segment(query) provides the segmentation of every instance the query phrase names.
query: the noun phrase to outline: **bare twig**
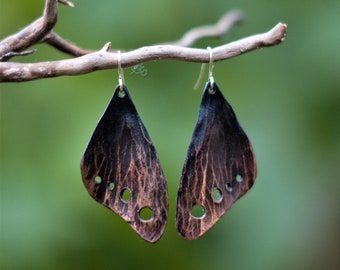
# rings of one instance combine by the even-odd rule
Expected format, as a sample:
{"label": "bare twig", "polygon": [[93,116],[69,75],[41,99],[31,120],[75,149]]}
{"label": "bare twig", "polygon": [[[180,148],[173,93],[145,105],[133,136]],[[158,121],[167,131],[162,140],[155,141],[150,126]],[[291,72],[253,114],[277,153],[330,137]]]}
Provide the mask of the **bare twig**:
{"label": "bare twig", "polygon": [[58,2],[66,5],[70,7],[74,7],[74,4],[72,2],[65,0],[58,0]]}
{"label": "bare twig", "polygon": [[[52,30],[51,32],[52,27],[45,28],[48,26],[42,23],[45,16],[57,17],[56,10],[52,13],[47,11],[51,9],[51,4],[55,4],[55,2],[47,0],[45,10],[43,17],[24,29],[25,30],[9,37],[0,42],[0,61],[8,61],[11,57],[25,54],[14,53],[14,51],[20,51],[32,45],[37,42],[45,42],[55,48],[63,52],[76,57],[94,52],[94,51],[82,49],[64,39]],[[219,36],[226,33],[232,26],[242,20],[242,16],[240,12],[236,11],[229,11],[221,17],[221,19],[214,25],[202,26],[192,29],[185,33],[181,39],[177,41],[168,43],[167,44],[187,47],[191,45],[199,39],[211,36]],[[40,39],[36,38],[27,39],[24,43],[19,44],[15,41],[22,40],[21,37],[26,35],[29,31],[33,31],[32,36],[38,35],[38,31],[42,31],[41,35],[39,35]],[[71,2],[63,0],[57,1],[72,7],[74,6]],[[3,53],[7,50],[12,50],[7,53]],[[40,25],[40,28],[37,28],[36,25]],[[13,46],[14,43],[18,45]]]}
{"label": "bare twig", "polygon": [[224,34],[234,25],[242,21],[242,14],[237,11],[230,11],[222,16],[216,24],[197,27],[192,29],[183,35],[182,38],[177,41],[169,43],[167,44],[187,47],[192,45],[196,41],[201,38],[206,37],[220,36]]}
{"label": "bare twig", "polygon": [[73,44],[65,40],[56,33],[52,31],[42,40],[42,41],[63,52],[71,55],[76,57],[88,54],[94,52],[94,51],[87,50],[80,48]]}
{"label": "bare twig", "polygon": [[[241,13],[237,11],[230,11],[225,13],[215,25],[201,26],[190,30],[183,35],[178,41],[167,43],[169,45],[174,45],[186,47],[190,46],[200,39],[205,37],[218,36],[222,35],[229,31],[233,25],[241,21],[242,17]],[[95,51],[87,50],[80,48],[73,44],[65,40],[57,34],[55,32],[51,31],[48,35],[47,34],[41,42],[45,42],[57,49],[63,52],[71,55],[76,57],[91,53]]]}
{"label": "bare twig", "polygon": [[[57,2],[71,6],[74,4],[66,0],[46,0],[43,16],[24,29],[0,42],[0,61],[7,61],[10,57],[18,55],[26,55],[34,51],[25,51],[26,48],[38,42],[46,42],[57,49],[80,58],[50,62],[34,63],[0,63],[0,82],[16,82],[68,75],[78,75],[104,69],[117,68],[117,54],[114,52],[109,52],[110,43],[108,43],[100,50],[96,52],[82,49],[64,39],[54,32],[52,30],[57,20],[57,15],[58,11],[57,6]],[[121,56],[121,66],[126,67],[153,60],[170,59],[182,61],[199,62],[203,63],[209,61],[209,55],[206,50],[189,48],[185,48],[193,43],[200,38],[208,36],[217,36],[221,35],[230,29],[233,25],[241,20],[241,14],[235,10],[224,15],[215,25],[198,27],[189,31],[179,40],[167,45],[160,45],[143,47],[133,51],[123,53]],[[266,33],[256,35],[234,42],[218,47],[213,50],[214,61],[224,60],[259,48],[278,44],[283,40],[286,30],[286,25],[280,23]]]}
{"label": "bare twig", "polygon": [[[10,36],[0,42],[0,61],[6,61],[11,57],[7,57],[12,53],[19,52],[24,50],[32,45],[37,43],[43,38],[52,30],[55,25],[57,21],[58,13],[58,2],[65,4],[71,7],[74,6],[71,2],[64,0],[46,0],[44,11],[42,17],[41,17],[17,33]],[[5,54],[8,56],[4,58]],[[16,54],[12,54],[13,57]]]}
{"label": "bare twig", "polygon": [[[102,50],[73,59],[57,61],[28,64],[22,63],[0,63],[0,82],[19,82],[51,77],[55,77],[69,75],[81,75],[99,70],[117,68],[117,53],[108,52],[108,45],[106,44]],[[139,48],[133,51],[127,52],[121,54],[121,63],[122,67],[126,67],[153,60],[170,59],[190,62],[209,63],[209,55],[205,49],[196,49],[170,45],[157,45]],[[224,60],[261,48],[278,44],[283,41],[286,31],[287,26],[279,22],[275,27],[265,33],[255,35],[224,45],[217,47],[212,50],[214,62]]]}
{"label": "bare twig", "polygon": [[47,0],[44,11],[43,16],[35,21],[33,23],[17,33],[8,37],[0,43],[0,56],[6,55],[7,53],[14,52],[18,52],[24,50],[30,46],[36,43],[43,37],[53,28],[57,20],[57,0]]}
{"label": "bare twig", "polygon": [[37,51],[34,49],[31,50],[29,50],[18,52],[9,52],[4,55],[1,57],[0,58],[0,62],[2,61],[6,61],[12,57],[17,56],[25,56],[33,53]]}

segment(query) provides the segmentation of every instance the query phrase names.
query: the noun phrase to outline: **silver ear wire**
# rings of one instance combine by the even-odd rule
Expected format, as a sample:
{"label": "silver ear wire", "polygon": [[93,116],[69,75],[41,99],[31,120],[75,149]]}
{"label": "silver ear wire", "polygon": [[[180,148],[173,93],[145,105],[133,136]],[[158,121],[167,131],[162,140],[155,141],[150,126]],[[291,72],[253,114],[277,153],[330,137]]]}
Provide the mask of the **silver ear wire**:
{"label": "silver ear wire", "polygon": [[120,91],[123,91],[123,87],[124,83],[125,83],[124,78],[123,70],[121,66],[121,53],[119,49],[117,53],[118,55],[118,60],[117,58],[118,66],[118,77],[119,75],[118,81],[120,89]]}
{"label": "silver ear wire", "polygon": [[209,76],[210,88],[213,88],[214,84],[213,71],[213,55],[211,47],[209,47],[211,46],[207,47],[207,49],[209,53]]}
{"label": "silver ear wire", "polygon": [[[213,55],[211,47],[209,46],[207,49],[209,53],[209,77],[208,79],[210,84],[210,88],[212,89],[214,85],[213,70]],[[195,91],[197,89],[201,81],[203,73],[204,73],[206,64],[205,63],[201,65],[201,69],[200,71],[199,78],[198,78],[196,83],[194,87]]]}

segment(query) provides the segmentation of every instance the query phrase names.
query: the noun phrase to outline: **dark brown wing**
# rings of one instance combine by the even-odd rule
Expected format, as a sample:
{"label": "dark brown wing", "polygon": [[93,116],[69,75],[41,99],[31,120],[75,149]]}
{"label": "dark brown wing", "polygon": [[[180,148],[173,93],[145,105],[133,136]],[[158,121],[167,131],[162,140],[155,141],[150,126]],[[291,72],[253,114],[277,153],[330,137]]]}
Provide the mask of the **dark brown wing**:
{"label": "dark brown wing", "polygon": [[168,195],[166,181],[156,151],[129,95],[127,88],[123,85],[123,92],[118,86],[106,110],[98,123],[81,161],[81,171],[83,182],[89,193],[94,199],[119,215],[146,241],[155,242],[160,238],[164,231],[168,214]]}
{"label": "dark brown wing", "polygon": [[[240,126],[232,109],[215,83],[211,89],[209,81],[205,87],[200,107],[199,116],[186,157],[178,192],[177,203],[176,224],[179,234],[186,239],[190,240],[195,239],[201,236],[213,226],[219,219],[235,202],[238,199],[248,191],[254,183],[256,175],[256,163],[253,151],[250,143],[246,135]],[[194,213],[196,208],[200,208],[201,214]]]}

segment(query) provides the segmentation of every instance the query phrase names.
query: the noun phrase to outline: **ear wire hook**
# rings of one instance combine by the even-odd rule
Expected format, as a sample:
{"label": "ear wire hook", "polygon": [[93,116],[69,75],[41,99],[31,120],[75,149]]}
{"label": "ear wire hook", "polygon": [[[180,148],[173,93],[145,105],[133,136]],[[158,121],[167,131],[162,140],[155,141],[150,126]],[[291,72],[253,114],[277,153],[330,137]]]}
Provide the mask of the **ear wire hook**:
{"label": "ear wire hook", "polygon": [[207,49],[209,53],[209,76],[210,88],[213,88],[214,84],[213,71],[213,55],[211,47],[209,47],[211,46],[207,47]]}
{"label": "ear wire hook", "polygon": [[120,89],[120,91],[123,91],[123,87],[124,83],[125,83],[124,78],[123,70],[121,66],[121,53],[119,49],[118,51],[118,60],[117,58],[118,66],[118,77],[119,75],[118,81]]}
{"label": "ear wire hook", "polygon": [[[210,87],[212,90],[214,83],[214,79],[212,74],[213,68],[213,56],[211,47],[209,46],[207,49],[209,53],[209,79]],[[204,62],[201,66],[201,70],[200,71],[199,76],[196,83],[194,87],[194,88],[196,91],[201,82],[202,78],[202,76],[204,73],[206,65]]]}

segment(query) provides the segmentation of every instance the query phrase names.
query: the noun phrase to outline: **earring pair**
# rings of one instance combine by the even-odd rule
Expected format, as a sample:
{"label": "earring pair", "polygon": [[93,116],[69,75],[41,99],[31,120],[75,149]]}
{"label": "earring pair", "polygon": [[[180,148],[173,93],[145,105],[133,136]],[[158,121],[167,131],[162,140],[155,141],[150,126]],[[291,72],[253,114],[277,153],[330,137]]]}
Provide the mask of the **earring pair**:
{"label": "earring pair", "polygon": [[[161,237],[165,229],[168,215],[168,193],[166,181],[156,151],[132,101],[124,82],[120,52],[118,52],[118,65],[119,83],[108,106],[97,125],[83,156],[81,163],[81,171],[83,182],[89,193],[94,199],[116,213],[122,218],[146,241],[155,242]],[[204,89],[198,118],[188,150],[183,169],[177,196],[176,223],[177,230],[182,237],[189,240],[196,239],[208,231],[231,206],[238,199],[250,189],[254,182],[256,175],[256,164],[254,154],[249,140],[237,121],[235,114],[216,84],[212,75],[213,63],[212,50],[208,48],[210,60],[209,71],[209,79]]]}

